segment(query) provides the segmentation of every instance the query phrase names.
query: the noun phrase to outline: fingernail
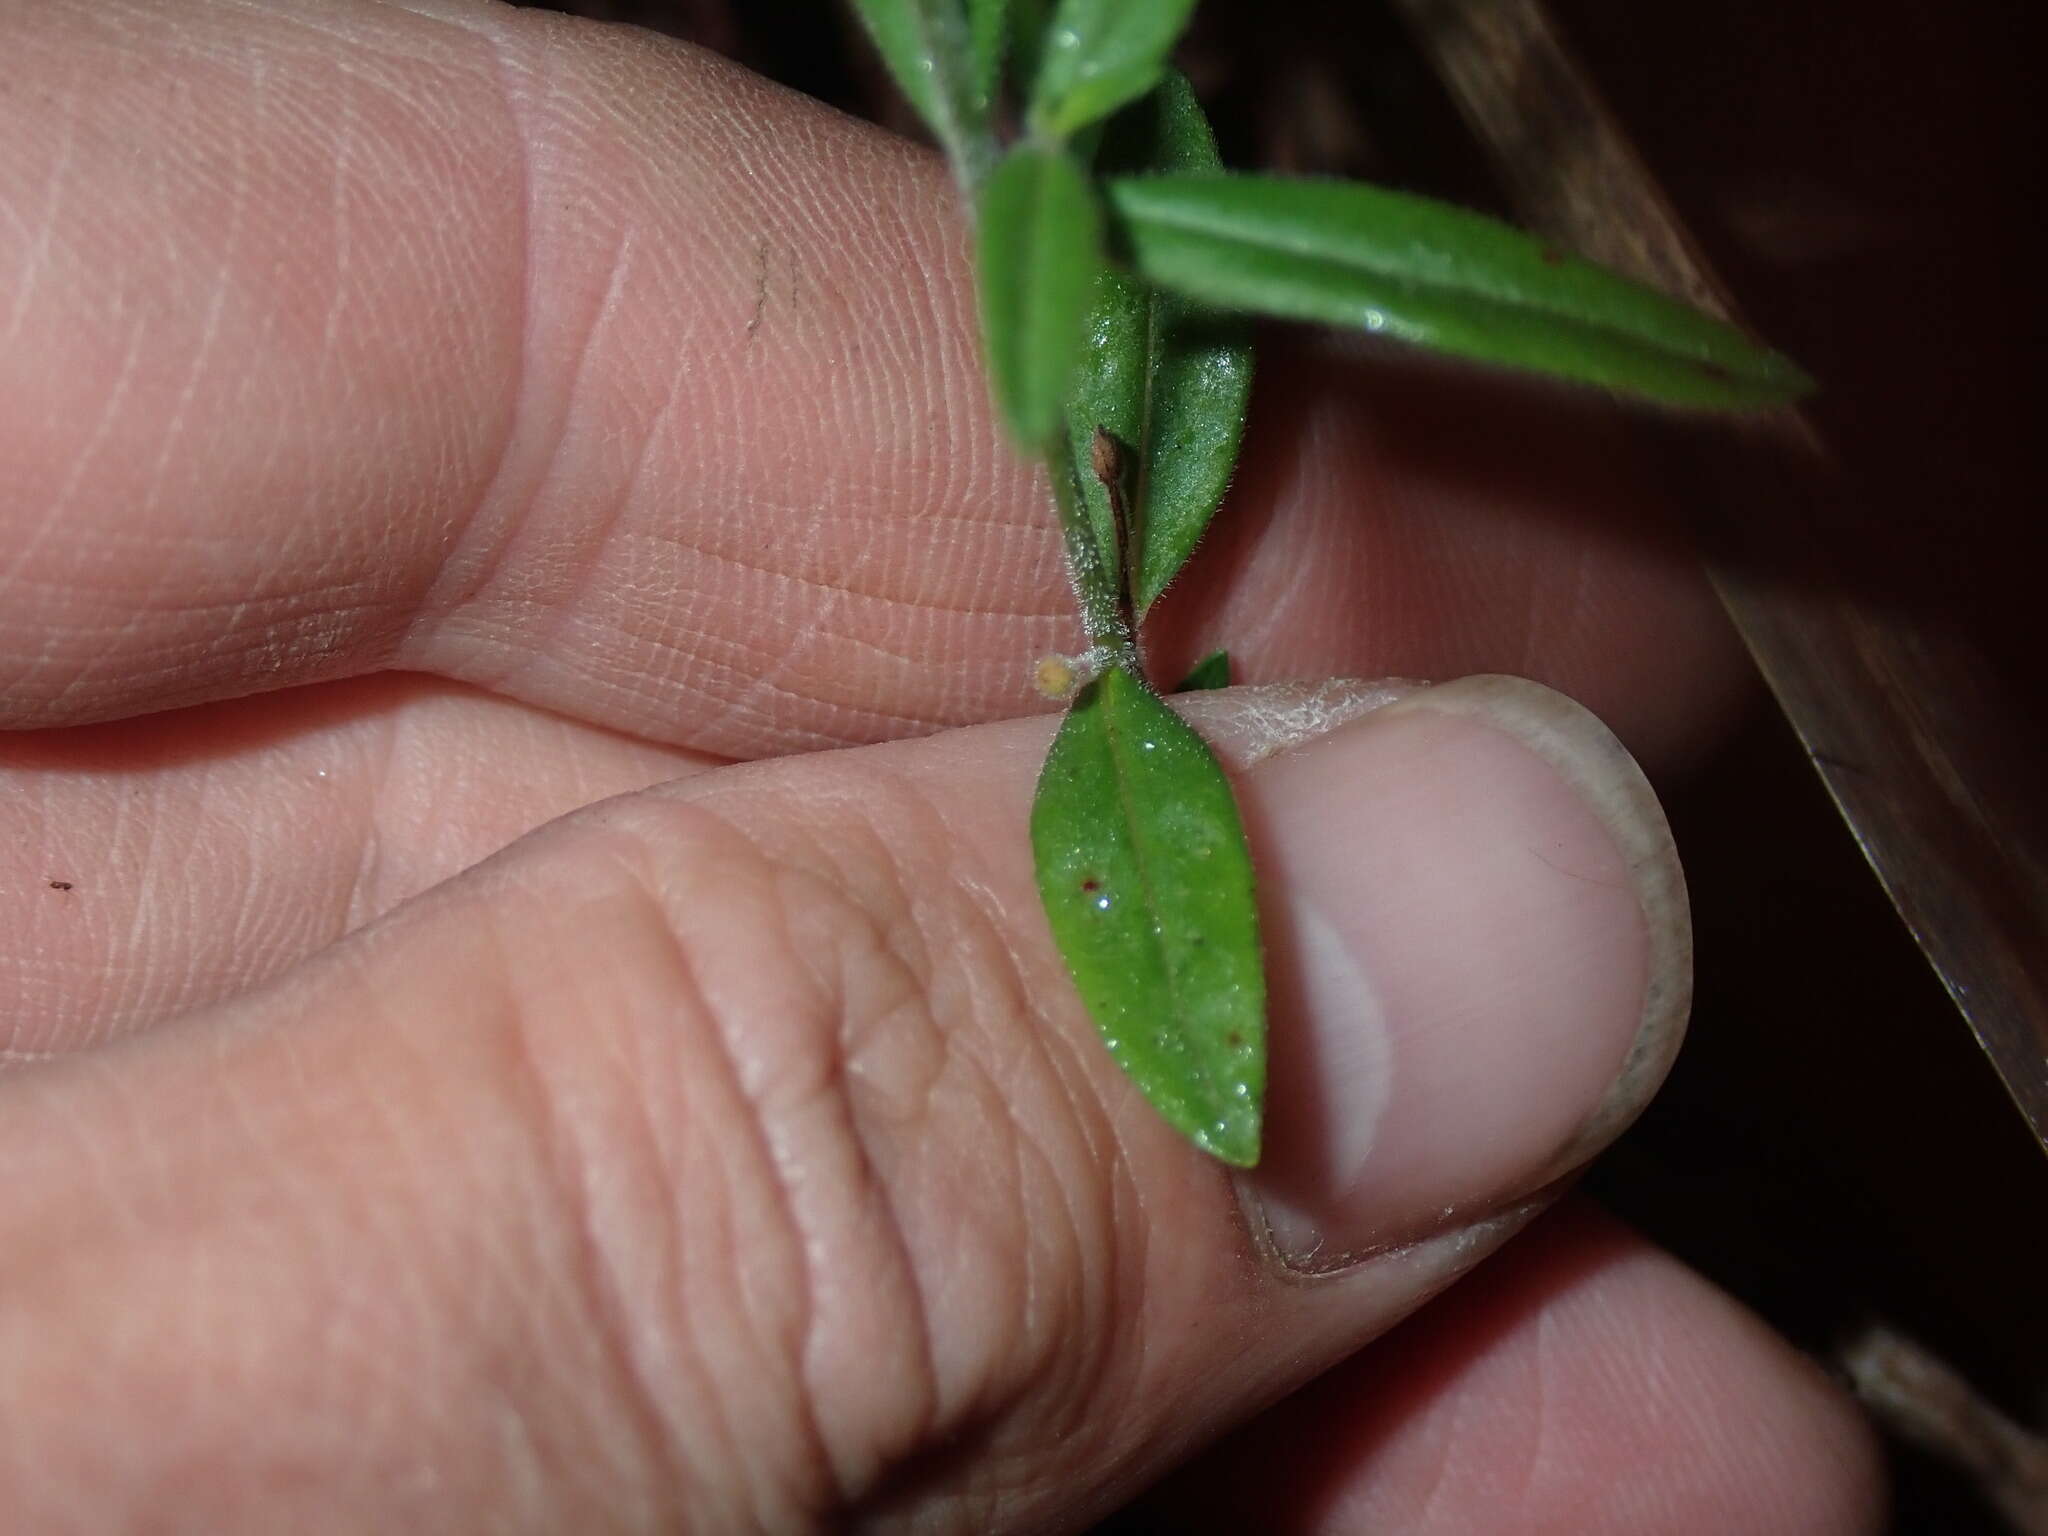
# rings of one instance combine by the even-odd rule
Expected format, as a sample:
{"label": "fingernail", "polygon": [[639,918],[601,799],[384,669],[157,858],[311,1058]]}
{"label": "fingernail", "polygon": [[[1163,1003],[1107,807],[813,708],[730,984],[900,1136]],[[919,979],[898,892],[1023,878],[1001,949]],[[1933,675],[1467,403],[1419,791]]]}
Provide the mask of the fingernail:
{"label": "fingernail", "polygon": [[1266,1157],[1243,1185],[1274,1251],[1292,1268],[1320,1272],[1503,1208],[1580,1164],[1629,1122],[1661,1080],[1682,1035],[1690,997],[1690,927],[1676,854],[1652,791],[1626,750],[1590,713],[1555,692],[1516,678],[1477,677],[1419,691],[1260,763],[1245,777],[1244,807],[1263,881],[1272,1006]]}

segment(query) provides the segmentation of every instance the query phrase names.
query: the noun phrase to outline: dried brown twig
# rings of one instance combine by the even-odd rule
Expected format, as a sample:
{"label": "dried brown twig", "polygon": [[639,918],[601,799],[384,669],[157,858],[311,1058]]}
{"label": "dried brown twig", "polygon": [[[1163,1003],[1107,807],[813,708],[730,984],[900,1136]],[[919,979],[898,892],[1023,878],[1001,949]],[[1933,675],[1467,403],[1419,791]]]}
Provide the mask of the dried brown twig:
{"label": "dried brown twig", "polygon": [[2024,1536],[2048,1536],[2048,1440],[2013,1421],[1984,1399],[1958,1372],[1920,1344],[1882,1323],[1871,1325],[1848,1345],[1841,1357],[1855,1390],[1870,1412],[1894,1432],[1966,1471],[1990,1503]]}

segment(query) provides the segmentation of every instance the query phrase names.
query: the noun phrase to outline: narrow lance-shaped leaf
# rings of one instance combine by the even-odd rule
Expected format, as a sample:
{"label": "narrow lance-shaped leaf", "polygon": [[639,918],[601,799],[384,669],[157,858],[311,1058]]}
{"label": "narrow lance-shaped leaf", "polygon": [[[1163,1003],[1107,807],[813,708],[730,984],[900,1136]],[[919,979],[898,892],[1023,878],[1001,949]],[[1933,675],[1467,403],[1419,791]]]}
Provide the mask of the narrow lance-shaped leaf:
{"label": "narrow lance-shaped leaf", "polygon": [[992,93],[982,85],[983,73],[976,58],[976,43],[959,0],[854,0],[855,7],[899,89],[931,130],[948,157],[969,185],[977,184],[986,173],[991,155],[986,122]]}
{"label": "narrow lance-shaped leaf", "polygon": [[1102,269],[1099,208],[1081,170],[1064,151],[1026,145],[1013,150],[984,186],[980,205],[978,266],[983,338],[995,399],[1013,433],[1027,446],[1041,452],[1051,444],[1064,422],[1064,402],[1083,344],[1083,323],[1097,275]]}
{"label": "narrow lance-shaped leaf", "polygon": [[1053,933],[1075,982],[1113,1057],[1168,1122],[1225,1162],[1248,1167],[1258,1160],[1265,1075],[1265,990],[1250,862],[1229,782],[1204,743],[1173,711],[1122,668],[1112,668],[1082,693],[1064,722],[1043,768],[1031,819],[1040,893]]}
{"label": "narrow lance-shaped leaf", "polygon": [[979,105],[985,117],[999,93],[1004,56],[1009,43],[1010,11],[1009,0],[967,0],[967,10],[974,88]]}
{"label": "narrow lance-shaped leaf", "polygon": [[1222,689],[1231,686],[1231,667],[1229,651],[1220,649],[1211,653],[1198,662],[1175,688],[1176,693]]}
{"label": "narrow lance-shaped leaf", "polygon": [[[1106,430],[1126,450],[1133,472],[1124,488],[1135,549],[1131,587],[1135,609],[1142,615],[1184,565],[1225,494],[1241,444],[1252,372],[1250,328],[1242,318],[1206,307],[1130,275],[1106,271],[1099,280],[1086,327],[1089,344],[1067,405],[1071,449],[1085,471],[1095,430]],[[1099,166],[1107,172],[1212,170],[1220,165],[1212,133],[1186,79],[1171,70],[1156,91],[1112,120],[1100,151]],[[1105,488],[1086,472],[1080,476],[1100,542],[1114,551],[1113,521]]]}
{"label": "narrow lance-shaped leaf", "polygon": [[1109,196],[1134,266],[1145,278],[1209,302],[1254,312],[1363,328],[1445,352],[1544,372],[1686,406],[1751,407],[1783,402],[1811,389],[1811,380],[1790,361],[1752,341],[1735,327],[1590,263],[1564,254],[1498,221],[1438,202],[1358,184],[1210,174],[1128,178],[1112,183]]}
{"label": "narrow lance-shaped leaf", "polygon": [[1029,118],[1037,132],[1061,139],[1108,115],[1152,89],[1193,9],[1193,0],[1061,0],[1043,36],[1041,56],[1029,108]]}

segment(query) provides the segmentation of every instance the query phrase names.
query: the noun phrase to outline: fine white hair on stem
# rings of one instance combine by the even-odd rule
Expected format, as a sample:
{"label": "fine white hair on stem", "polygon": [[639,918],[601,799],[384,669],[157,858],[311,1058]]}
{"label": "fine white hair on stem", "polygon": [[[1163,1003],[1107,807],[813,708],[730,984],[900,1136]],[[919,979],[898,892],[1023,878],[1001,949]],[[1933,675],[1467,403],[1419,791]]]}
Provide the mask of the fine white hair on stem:
{"label": "fine white hair on stem", "polygon": [[1230,768],[1240,771],[1429,686],[1424,682],[1406,679],[1359,680],[1331,679],[1322,681],[1274,684],[1175,695],[1170,702],[1198,727],[1220,759]]}

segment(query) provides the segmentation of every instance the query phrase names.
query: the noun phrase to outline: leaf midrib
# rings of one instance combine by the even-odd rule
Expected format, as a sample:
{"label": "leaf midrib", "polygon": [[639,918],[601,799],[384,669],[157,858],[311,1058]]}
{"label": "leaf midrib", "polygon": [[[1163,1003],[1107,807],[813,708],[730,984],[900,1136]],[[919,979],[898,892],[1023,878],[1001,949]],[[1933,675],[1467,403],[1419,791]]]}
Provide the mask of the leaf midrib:
{"label": "leaf midrib", "polygon": [[[1150,922],[1150,942],[1158,955],[1175,1021],[1184,1028],[1188,1015],[1182,1004],[1182,990],[1164,941],[1164,925],[1150,872],[1149,840],[1141,830],[1141,818],[1132,814],[1132,777],[1126,764],[1122,730],[1112,714],[1105,716],[1112,770],[1116,778],[1119,801],[1136,856],[1139,883],[1143,891],[1145,912]],[[1219,1099],[1212,1075],[1199,1050],[1189,1050],[1184,1058],[1191,1067],[1190,1076],[1199,1081],[1205,1112],[1213,1114]],[[1141,691],[1145,686],[1135,678],[1129,678],[1130,686]]]}
{"label": "leaf midrib", "polygon": [[1141,290],[1145,306],[1144,369],[1138,424],[1138,441],[1134,446],[1139,462],[1128,505],[1126,589],[1135,608],[1142,612],[1150,607],[1149,597],[1140,603],[1139,585],[1144,582],[1146,551],[1150,538],[1149,496],[1154,464],[1153,418],[1157,376],[1160,364],[1159,341],[1159,313],[1162,296],[1156,285],[1142,281]]}
{"label": "leaf midrib", "polygon": [[[1279,256],[1322,264],[1440,301],[1483,305],[1498,312],[1542,317],[1627,345],[1655,358],[1710,362],[1755,383],[1777,384],[1782,365],[1772,352],[1753,343],[1729,323],[1707,316],[1721,334],[1667,339],[1651,336],[1642,327],[1608,317],[1594,318],[1563,300],[1485,282],[1483,272],[1472,282],[1408,273],[1387,262],[1365,259],[1357,249],[1317,238],[1312,232],[1279,224],[1277,238],[1270,234],[1246,235],[1231,221],[1219,221],[1172,206],[1145,205],[1135,218],[1166,233],[1197,236],[1251,256]],[[1692,315],[1678,300],[1636,284],[1644,297],[1674,306],[1673,320]],[[1568,257],[1604,277],[1614,276],[1578,258]]]}
{"label": "leaf midrib", "polygon": [[1032,227],[1028,253],[1032,270],[1028,280],[1019,283],[1023,323],[1018,334],[1027,338],[1032,388],[1027,391],[1027,398],[1037,400],[1043,392],[1036,388],[1044,368],[1043,355],[1042,319],[1047,306],[1046,284],[1038,278],[1046,270],[1049,221],[1047,214],[1057,176],[1055,159],[1049,153],[1038,160],[1032,192]]}

